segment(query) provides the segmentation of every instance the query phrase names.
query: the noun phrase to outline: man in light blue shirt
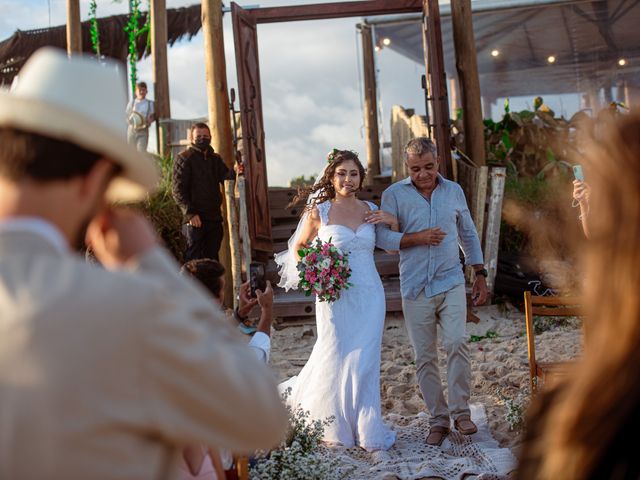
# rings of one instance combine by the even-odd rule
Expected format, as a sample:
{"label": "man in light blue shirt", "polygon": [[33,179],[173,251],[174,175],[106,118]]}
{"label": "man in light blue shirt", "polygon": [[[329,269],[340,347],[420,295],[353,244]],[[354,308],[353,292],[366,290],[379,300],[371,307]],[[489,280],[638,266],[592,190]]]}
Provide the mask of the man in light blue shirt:
{"label": "man in light blue shirt", "polygon": [[[450,417],[453,417],[456,429],[467,436],[478,430],[471,420],[468,403],[470,395],[470,365],[466,331],[466,302],[465,281],[459,255],[459,246],[463,249],[466,264],[473,265],[476,275],[472,293],[475,306],[483,304],[487,299],[486,275],[479,239],[461,187],[438,174],[438,160],[435,145],[427,138],[417,138],[410,141],[405,148],[405,161],[410,177],[391,185],[382,195],[381,210],[396,215],[400,229],[397,233],[382,223],[377,222],[377,245],[383,249],[400,251],[400,276],[403,310],[410,339],[414,348],[418,382],[431,416],[431,428],[425,443],[440,446],[450,429]],[[437,349],[437,325],[441,327],[443,345],[447,352],[448,404],[445,399],[439,373]],[[371,213],[372,218],[382,214]]]}

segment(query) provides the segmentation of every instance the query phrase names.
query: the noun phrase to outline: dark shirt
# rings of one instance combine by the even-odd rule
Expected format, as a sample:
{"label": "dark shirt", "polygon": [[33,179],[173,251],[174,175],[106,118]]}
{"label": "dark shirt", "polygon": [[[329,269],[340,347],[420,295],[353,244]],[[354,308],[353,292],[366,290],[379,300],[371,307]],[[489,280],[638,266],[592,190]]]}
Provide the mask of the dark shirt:
{"label": "dark shirt", "polygon": [[173,196],[183,213],[187,221],[196,214],[204,221],[221,221],[222,217],[220,209],[222,200],[220,186],[225,180],[234,178],[233,172],[224,163],[221,157],[210,146],[203,152],[193,146],[189,146],[186,150],[180,153],[175,160],[173,168],[172,187]]}

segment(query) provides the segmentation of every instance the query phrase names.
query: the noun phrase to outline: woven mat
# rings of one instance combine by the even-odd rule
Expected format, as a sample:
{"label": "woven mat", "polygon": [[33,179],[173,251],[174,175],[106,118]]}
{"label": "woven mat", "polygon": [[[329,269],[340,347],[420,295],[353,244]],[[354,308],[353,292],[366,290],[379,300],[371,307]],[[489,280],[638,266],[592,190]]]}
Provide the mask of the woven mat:
{"label": "woven mat", "polygon": [[349,479],[361,479],[388,480],[397,478],[403,480],[414,480],[426,478],[438,478],[446,480],[470,479],[485,480],[502,480],[508,478],[508,474],[515,469],[516,460],[508,448],[501,448],[490,434],[484,407],[479,404],[471,404],[471,417],[478,427],[478,432],[471,436],[465,436],[454,430],[448,435],[440,447],[427,446],[424,441],[428,433],[428,414],[424,413],[413,416],[402,416],[395,414],[388,414],[384,419],[397,433],[396,443],[390,450],[369,453],[359,448],[323,448],[321,455],[337,458],[341,466],[340,471],[351,471],[342,478]]}

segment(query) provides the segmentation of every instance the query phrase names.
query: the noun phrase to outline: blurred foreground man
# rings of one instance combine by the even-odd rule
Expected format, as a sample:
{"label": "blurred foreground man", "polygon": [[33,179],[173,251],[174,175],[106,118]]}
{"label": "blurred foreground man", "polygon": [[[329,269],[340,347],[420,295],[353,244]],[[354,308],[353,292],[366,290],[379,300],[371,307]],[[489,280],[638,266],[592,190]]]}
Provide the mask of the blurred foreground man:
{"label": "blurred foreground man", "polygon": [[[69,60],[62,51],[47,49],[35,53],[20,74],[19,86],[12,92],[0,92],[0,479],[174,479],[177,456],[185,443],[225,446],[237,451],[269,447],[278,442],[285,426],[285,415],[271,373],[212,307],[206,293],[189,280],[179,275],[177,266],[159,245],[151,225],[137,212],[111,209],[107,202],[140,200],[158,181],[152,161],[126,143],[121,119],[126,101],[123,80],[112,66],[77,58]],[[106,269],[86,263],[72,251],[85,237]]]}

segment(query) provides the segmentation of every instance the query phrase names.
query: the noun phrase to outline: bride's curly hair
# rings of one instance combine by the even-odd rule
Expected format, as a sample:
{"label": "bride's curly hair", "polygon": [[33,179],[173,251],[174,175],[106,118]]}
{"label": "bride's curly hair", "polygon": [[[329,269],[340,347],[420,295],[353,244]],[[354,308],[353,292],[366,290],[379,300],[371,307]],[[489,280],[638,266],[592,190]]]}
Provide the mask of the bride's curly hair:
{"label": "bride's curly hair", "polygon": [[343,150],[333,149],[327,157],[328,165],[325,169],[322,177],[318,180],[312,186],[304,188],[298,188],[298,192],[292,201],[290,206],[306,200],[312,195],[315,197],[305,206],[303,213],[312,209],[317,205],[331,199],[335,198],[335,190],[332,181],[336,170],[340,165],[349,160],[355,162],[360,174],[360,183],[358,190],[362,188],[366,173],[364,168],[356,152],[349,150]]}

